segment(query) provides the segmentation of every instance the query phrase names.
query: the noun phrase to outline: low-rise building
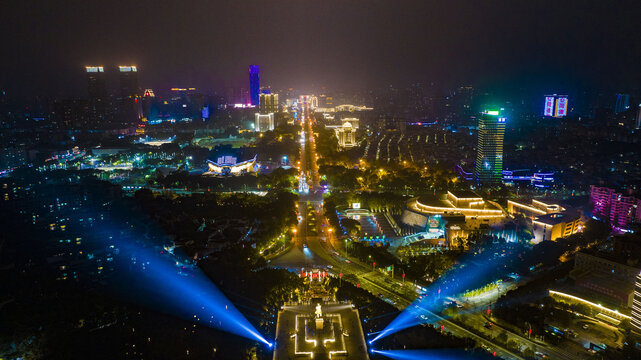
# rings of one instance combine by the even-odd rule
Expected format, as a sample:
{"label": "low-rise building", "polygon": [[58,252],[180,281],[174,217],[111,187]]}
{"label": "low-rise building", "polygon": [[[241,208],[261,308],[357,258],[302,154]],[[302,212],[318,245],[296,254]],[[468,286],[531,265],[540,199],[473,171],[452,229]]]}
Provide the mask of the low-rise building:
{"label": "low-rise building", "polygon": [[466,239],[470,234],[477,233],[481,230],[489,230],[491,225],[500,225],[505,219],[505,213],[498,204],[488,201],[471,191],[450,191],[440,196],[423,196],[414,198],[407,202],[407,206],[401,217],[402,222],[415,228],[428,233],[433,232],[446,240],[446,245],[451,246],[455,244],[457,239]]}
{"label": "low-rise building", "polygon": [[638,266],[631,266],[620,262],[615,259],[606,258],[606,255],[594,255],[582,252],[576,253],[574,269],[570,272],[570,278],[575,280],[576,292],[581,293],[582,297],[596,303],[605,303],[625,309],[631,308],[633,304],[635,282],[641,270]]}
{"label": "low-rise building", "polygon": [[259,132],[263,132],[270,131],[274,130],[275,125],[274,124],[274,113],[270,113],[266,114],[256,113],[255,116],[255,131]]}
{"label": "low-rise building", "polygon": [[529,204],[525,202],[509,200],[507,202],[507,210],[511,215],[520,214],[532,220],[539,216],[559,212],[566,210],[561,205],[553,203],[549,201],[544,201],[532,199]]}
{"label": "low-rise building", "polygon": [[584,223],[582,213],[574,209],[567,209],[554,201],[532,199],[529,203],[520,201],[508,200],[507,205],[507,211],[513,215],[522,215],[531,221],[534,235],[533,243],[538,243],[542,241],[549,240],[555,241],[559,238],[564,238],[581,231]]}
{"label": "low-rise building", "polygon": [[534,233],[534,238],[533,243],[538,243],[542,241],[549,240],[555,241],[560,238],[565,238],[582,230],[583,226],[582,216],[579,211],[574,210],[570,211],[565,211],[548,214],[536,217],[532,222]]}

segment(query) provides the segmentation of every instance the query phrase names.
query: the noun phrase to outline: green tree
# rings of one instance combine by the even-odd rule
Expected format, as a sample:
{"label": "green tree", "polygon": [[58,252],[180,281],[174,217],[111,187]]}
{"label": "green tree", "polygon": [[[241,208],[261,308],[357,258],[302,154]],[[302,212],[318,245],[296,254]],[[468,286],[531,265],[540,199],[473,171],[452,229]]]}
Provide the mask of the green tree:
{"label": "green tree", "polygon": [[507,343],[508,337],[508,336],[506,331],[502,331],[497,337],[497,339],[500,343],[505,344]]}
{"label": "green tree", "polygon": [[345,230],[348,235],[353,236],[357,236],[360,234],[361,228],[360,222],[357,221],[352,219],[347,218],[343,218],[345,219],[340,220],[341,225]]}

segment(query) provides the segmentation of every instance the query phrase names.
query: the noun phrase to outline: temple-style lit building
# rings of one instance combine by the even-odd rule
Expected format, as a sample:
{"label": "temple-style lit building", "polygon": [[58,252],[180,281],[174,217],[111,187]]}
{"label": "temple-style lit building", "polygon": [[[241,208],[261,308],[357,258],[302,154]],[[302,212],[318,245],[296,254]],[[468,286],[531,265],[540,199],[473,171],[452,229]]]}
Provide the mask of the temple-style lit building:
{"label": "temple-style lit building", "polygon": [[349,148],[353,147],[357,145],[356,138],[356,131],[350,122],[344,122],[341,127],[335,129],[338,142],[339,146],[345,148]]}
{"label": "temple-style lit building", "polygon": [[345,148],[349,148],[354,147],[358,145],[356,137],[356,131],[359,127],[359,118],[342,118],[342,125],[326,125],[326,128],[334,130],[338,141],[338,146]]}

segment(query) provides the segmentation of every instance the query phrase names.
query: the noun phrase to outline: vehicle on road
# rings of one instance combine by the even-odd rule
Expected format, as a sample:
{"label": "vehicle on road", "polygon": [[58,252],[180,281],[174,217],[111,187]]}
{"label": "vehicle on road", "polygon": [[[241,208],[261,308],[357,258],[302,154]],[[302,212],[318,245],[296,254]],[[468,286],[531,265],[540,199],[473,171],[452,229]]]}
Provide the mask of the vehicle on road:
{"label": "vehicle on road", "polygon": [[493,323],[491,322],[486,322],[484,325],[484,327],[488,329],[492,329],[493,327]]}

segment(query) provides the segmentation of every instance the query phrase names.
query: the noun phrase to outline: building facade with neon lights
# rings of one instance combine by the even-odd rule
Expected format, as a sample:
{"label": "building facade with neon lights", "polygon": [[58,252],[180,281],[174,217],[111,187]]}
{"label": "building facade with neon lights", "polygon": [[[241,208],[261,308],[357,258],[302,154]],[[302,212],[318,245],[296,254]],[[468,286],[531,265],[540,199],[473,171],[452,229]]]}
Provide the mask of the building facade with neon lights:
{"label": "building facade with neon lights", "polygon": [[479,117],[478,124],[477,155],[475,169],[475,175],[478,182],[485,185],[501,184],[502,180],[503,160],[503,144],[506,118],[501,116],[499,111],[486,111]]}
{"label": "building facade with neon lights", "polygon": [[249,65],[249,79],[250,97],[250,101],[251,105],[256,106],[259,104],[260,83],[259,76],[259,65]]}
{"label": "building facade with neon lights", "polygon": [[624,229],[633,222],[641,222],[641,199],[631,196],[627,196],[618,192],[614,189],[606,187],[600,187],[592,185],[590,193],[590,199],[593,206],[593,214],[609,221],[612,226],[619,229]]}

